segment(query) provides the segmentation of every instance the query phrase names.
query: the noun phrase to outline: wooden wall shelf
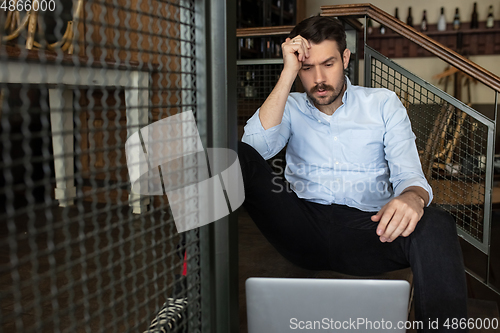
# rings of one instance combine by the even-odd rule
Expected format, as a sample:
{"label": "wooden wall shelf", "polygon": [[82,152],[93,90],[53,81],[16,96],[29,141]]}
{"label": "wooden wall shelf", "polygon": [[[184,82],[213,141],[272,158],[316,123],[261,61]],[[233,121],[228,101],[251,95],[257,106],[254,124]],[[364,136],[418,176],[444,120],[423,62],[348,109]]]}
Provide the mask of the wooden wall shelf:
{"label": "wooden wall shelf", "polygon": [[[454,31],[449,23],[446,31],[437,31],[437,25],[429,25],[429,30],[423,33],[449,48],[465,56],[478,55],[492,55],[496,54],[500,55],[500,21],[496,21],[494,28],[485,28],[485,22],[480,22],[479,28],[475,29],[469,29],[470,23],[468,22],[462,23],[462,28]],[[408,39],[390,30],[385,34],[380,34],[379,29],[375,28],[373,33],[368,35],[368,45],[386,56],[390,58],[419,57],[429,57],[433,56],[432,54]],[[359,42],[361,54],[363,54],[363,41]],[[460,37],[462,41],[462,46],[461,51],[458,46]],[[419,31],[418,27],[414,28]]]}

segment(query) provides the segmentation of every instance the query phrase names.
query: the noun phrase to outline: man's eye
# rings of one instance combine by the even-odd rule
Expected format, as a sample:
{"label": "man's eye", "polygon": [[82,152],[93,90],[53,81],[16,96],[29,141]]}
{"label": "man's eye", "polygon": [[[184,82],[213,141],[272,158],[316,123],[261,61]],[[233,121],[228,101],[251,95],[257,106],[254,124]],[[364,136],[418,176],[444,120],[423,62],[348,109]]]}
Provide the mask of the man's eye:
{"label": "man's eye", "polygon": [[302,67],[302,70],[306,71],[310,69],[310,67]]}
{"label": "man's eye", "polygon": [[325,65],[327,66],[325,67],[330,67],[334,65],[330,63]]}

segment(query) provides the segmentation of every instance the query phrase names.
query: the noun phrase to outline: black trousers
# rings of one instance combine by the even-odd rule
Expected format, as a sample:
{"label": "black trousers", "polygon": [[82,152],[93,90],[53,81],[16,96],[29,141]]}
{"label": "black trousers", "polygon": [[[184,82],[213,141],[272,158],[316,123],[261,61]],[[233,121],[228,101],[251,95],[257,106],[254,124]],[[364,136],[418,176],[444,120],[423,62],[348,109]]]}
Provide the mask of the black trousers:
{"label": "black trousers", "polygon": [[[331,270],[351,275],[366,276],[411,267],[414,276],[415,308],[416,319],[424,323],[424,332],[446,331],[445,322],[451,324],[454,319],[467,318],[467,295],[464,266],[454,219],[446,212],[438,208],[428,207],[424,209],[424,214],[413,233],[407,237],[399,237],[391,243],[381,243],[376,232],[377,223],[371,221],[372,212],[364,212],[357,209],[341,205],[325,205],[314,203],[298,198],[294,191],[289,191],[283,182],[274,174],[268,164],[257,151],[247,144],[240,142],[238,153],[243,175],[245,190],[245,201],[244,206],[262,233],[275,248],[289,261],[303,268],[315,270]],[[429,330],[428,322],[437,320],[440,326],[439,330]]]}

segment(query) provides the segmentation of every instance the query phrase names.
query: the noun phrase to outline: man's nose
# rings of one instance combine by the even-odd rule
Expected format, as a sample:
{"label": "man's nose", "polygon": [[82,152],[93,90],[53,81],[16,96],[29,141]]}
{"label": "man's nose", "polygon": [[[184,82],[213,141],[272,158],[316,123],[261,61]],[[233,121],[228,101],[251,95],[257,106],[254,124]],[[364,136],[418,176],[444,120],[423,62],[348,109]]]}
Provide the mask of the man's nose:
{"label": "man's nose", "polygon": [[321,68],[317,67],[315,70],[315,75],[314,80],[315,78],[315,84],[324,83],[326,80],[326,76],[324,72],[323,72]]}

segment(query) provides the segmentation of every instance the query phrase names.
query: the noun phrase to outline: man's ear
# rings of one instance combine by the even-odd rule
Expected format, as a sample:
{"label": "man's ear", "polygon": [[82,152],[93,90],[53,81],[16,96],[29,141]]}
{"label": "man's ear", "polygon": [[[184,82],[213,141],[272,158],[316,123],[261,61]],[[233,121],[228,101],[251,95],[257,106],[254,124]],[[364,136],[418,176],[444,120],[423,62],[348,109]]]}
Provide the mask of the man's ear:
{"label": "man's ear", "polygon": [[351,52],[347,47],[344,51],[343,56],[343,61],[344,69],[347,69],[349,62],[351,54]]}

